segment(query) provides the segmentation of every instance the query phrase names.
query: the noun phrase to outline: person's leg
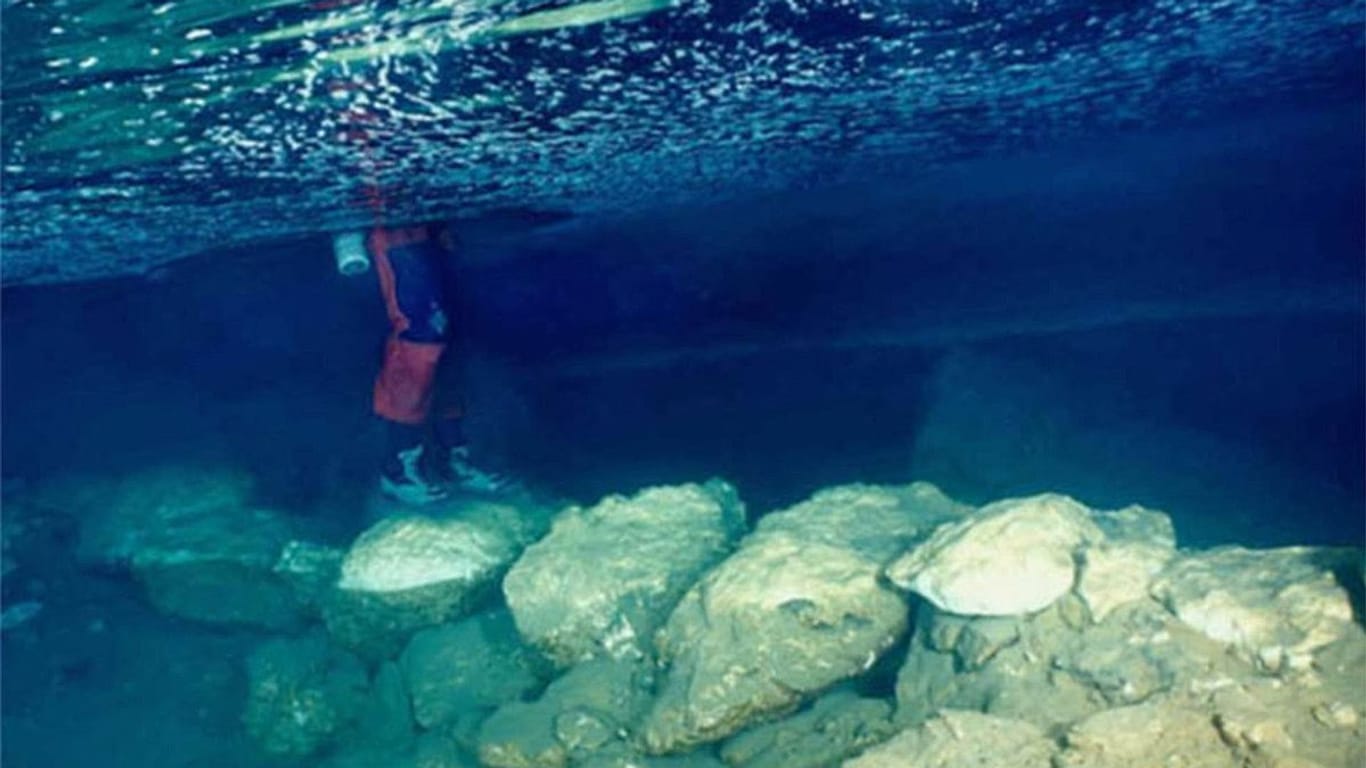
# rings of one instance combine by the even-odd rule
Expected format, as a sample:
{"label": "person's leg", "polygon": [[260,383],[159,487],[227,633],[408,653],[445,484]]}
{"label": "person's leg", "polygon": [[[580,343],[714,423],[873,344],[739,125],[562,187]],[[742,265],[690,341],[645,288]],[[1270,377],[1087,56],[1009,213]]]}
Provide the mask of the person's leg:
{"label": "person's leg", "polygon": [[452,319],[447,337],[449,353],[444,356],[438,368],[432,420],[434,436],[438,447],[447,451],[467,445],[463,427],[465,413],[464,398],[464,323],[459,313],[462,287],[460,280],[459,253],[454,231],[447,227],[440,227],[438,233],[438,243],[443,251],[439,273],[448,317]]}
{"label": "person's leg", "polygon": [[383,364],[374,384],[373,403],[375,413],[389,423],[389,445],[380,486],[392,496],[415,504],[438,500],[445,494],[423,466],[423,445],[426,427],[430,416],[436,372],[446,346],[448,328],[440,269],[441,252],[423,228],[404,230],[374,230],[369,242],[392,330],[385,346]]}
{"label": "person's leg", "polygon": [[458,314],[461,296],[465,286],[460,283],[459,259],[453,243],[447,243],[447,256],[441,263],[445,297],[449,315],[456,319],[448,336],[448,352],[442,360],[437,375],[438,382],[432,414],[433,433],[444,480],[456,489],[481,493],[512,491],[521,486],[508,475],[493,471],[472,458],[468,439],[465,430],[465,340],[461,335],[464,325]]}

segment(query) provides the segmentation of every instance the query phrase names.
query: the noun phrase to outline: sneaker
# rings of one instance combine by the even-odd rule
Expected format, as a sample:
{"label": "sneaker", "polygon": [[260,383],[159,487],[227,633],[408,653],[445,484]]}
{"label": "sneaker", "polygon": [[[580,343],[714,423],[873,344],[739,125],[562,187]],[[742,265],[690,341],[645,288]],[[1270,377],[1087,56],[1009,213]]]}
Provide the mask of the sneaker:
{"label": "sneaker", "polygon": [[427,505],[444,500],[448,495],[440,484],[431,481],[425,477],[422,462],[424,450],[421,445],[408,449],[399,451],[393,458],[386,462],[381,472],[380,485],[382,493],[391,498],[404,503],[417,506]]}
{"label": "sneaker", "polygon": [[450,449],[447,465],[452,484],[460,490],[478,493],[503,493],[517,490],[520,486],[514,479],[507,475],[481,468],[471,460],[469,449],[466,445]]}

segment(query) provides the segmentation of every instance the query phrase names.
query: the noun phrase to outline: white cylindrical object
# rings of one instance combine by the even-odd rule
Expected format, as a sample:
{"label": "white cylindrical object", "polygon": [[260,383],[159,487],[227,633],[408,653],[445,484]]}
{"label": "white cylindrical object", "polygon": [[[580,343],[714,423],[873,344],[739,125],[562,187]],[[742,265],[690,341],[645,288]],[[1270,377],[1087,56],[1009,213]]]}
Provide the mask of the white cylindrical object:
{"label": "white cylindrical object", "polygon": [[357,232],[335,234],[333,241],[334,253],[337,269],[342,275],[351,276],[365,273],[370,267],[370,258],[366,248],[364,234]]}

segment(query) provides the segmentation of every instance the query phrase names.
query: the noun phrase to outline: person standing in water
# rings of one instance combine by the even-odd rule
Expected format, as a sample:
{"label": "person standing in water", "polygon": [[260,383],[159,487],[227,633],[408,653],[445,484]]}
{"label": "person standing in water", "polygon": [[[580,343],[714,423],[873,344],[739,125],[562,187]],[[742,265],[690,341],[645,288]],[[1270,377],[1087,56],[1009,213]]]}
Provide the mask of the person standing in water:
{"label": "person standing in water", "polygon": [[[380,472],[380,489],[385,495],[407,504],[426,505],[446,499],[453,490],[481,493],[510,491],[514,484],[505,476],[480,468],[472,460],[463,428],[463,403],[448,394],[459,390],[446,382],[438,389],[438,379],[456,375],[458,366],[442,363],[453,341],[451,289],[456,260],[452,234],[444,225],[424,225],[400,228],[374,227],[364,239],[363,246],[373,263],[391,327],[373,389],[373,412],[386,423],[387,446]],[[344,263],[344,247],[337,238],[338,267],[345,273],[363,272],[364,266],[349,269]]]}

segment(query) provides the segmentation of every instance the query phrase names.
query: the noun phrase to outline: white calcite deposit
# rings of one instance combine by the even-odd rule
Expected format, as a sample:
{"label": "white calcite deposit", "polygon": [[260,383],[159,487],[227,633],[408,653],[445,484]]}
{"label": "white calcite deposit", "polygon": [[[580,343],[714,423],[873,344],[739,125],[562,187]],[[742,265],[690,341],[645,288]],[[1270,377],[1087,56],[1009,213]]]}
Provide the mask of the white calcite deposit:
{"label": "white calcite deposit", "polygon": [[337,584],[323,611],[329,632],[346,646],[370,656],[392,657],[415,630],[460,618],[487,596],[530,538],[541,511],[492,502],[465,502],[441,508],[444,517],[412,516],[385,519],[360,535],[342,560]]}
{"label": "white calcite deposit", "polygon": [[457,588],[485,580],[493,569],[508,560],[515,549],[515,542],[499,529],[470,523],[462,519],[438,520],[417,516],[387,520],[365,532],[355,543],[342,562],[338,587],[343,590],[376,594],[393,594],[439,585]]}
{"label": "white calcite deposit", "polygon": [[1071,590],[1076,579],[1076,562],[1083,545],[1101,540],[1103,535],[1086,508],[1070,498],[1053,493],[1021,499],[1011,499],[991,504],[958,522],[942,526],[931,538],[894,562],[886,573],[897,586],[916,592],[942,610],[963,615],[1002,616],[1030,613],[1044,609]]}

